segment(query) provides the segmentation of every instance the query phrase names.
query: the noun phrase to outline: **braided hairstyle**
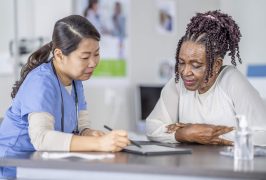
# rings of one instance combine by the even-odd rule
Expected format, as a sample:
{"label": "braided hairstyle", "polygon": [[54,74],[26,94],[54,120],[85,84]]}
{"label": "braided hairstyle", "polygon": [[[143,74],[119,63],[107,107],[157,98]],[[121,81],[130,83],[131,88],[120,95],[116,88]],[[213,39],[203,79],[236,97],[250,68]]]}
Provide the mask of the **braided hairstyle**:
{"label": "braided hairstyle", "polygon": [[52,37],[52,41],[39,49],[29,56],[27,63],[22,67],[19,80],[15,82],[11,95],[14,99],[21,85],[30,71],[31,71],[40,65],[44,63],[48,63],[50,61],[49,57],[52,52],[53,55],[54,50],[57,48],[61,50],[63,54],[67,56],[78,48],[78,46],[82,39],[87,38],[91,38],[98,41],[100,40],[100,34],[92,24],[84,17],[77,15],[71,15],[59,20],[55,24]]}
{"label": "braided hairstyle", "polygon": [[209,11],[205,13],[197,13],[196,16],[192,17],[189,24],[187,26],[185,35],[180,39],[177,46],[176,55],[175,75],[177,76],[175,78],[176,84],[179,80],[179,74],[178,70],[179,60],[179,53],[183,42],[190,41],[201,44],[205,46],[207,66],[207,74],[206,79],[207,81],[213,75],[212,70],[215,59],[219,57],[223,58],[229,50],[228,56],[231,56],[231,63],[236,67],[236,56],[238,59],[239,63],[242,63],[239,53],[239,43],[241,35],[239,27],[236,23],[232,18],[232,17],[217,10],[215,11]]}

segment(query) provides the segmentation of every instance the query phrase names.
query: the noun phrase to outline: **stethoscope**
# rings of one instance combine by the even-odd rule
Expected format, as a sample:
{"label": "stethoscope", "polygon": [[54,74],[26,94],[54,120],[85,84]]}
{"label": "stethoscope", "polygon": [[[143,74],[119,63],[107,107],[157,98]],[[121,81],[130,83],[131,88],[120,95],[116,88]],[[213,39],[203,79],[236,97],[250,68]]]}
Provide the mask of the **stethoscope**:
{"label": "stethoscope", "polygon": [[[53,71],[55,75],[59,86],[61,98],[61,132],[64,132],[64,101],[62,93],[62,91],[61,87],[60,82],[57,75],[53,62],[53,61],[51,58],[51,63]],[[72,133],[75,134],[79,134],[78,125],[78,98],[75,82],[73,79],[73,85],[75,97],[75,102],[76,118],[76,126]]]}

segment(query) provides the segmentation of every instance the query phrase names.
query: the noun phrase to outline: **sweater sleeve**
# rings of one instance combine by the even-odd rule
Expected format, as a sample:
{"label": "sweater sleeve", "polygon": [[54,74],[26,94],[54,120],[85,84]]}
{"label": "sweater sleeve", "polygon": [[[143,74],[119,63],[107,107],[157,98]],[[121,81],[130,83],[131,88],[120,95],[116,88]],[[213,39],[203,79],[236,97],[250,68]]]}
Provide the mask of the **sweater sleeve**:
{"label": "sweater sleeve", "polygon": [[78,125],[79,132],[82,132],[84,129],[89,128],[90,128],[90,126],[89,115],[88,110],[82,110],[79,112]]}
{"label": "sweater sleeve", "polygon": [[146,134],[149,139],[153,141],[156,141],[170,143],[174,143],[176,142],[174,133],[170,134],[165,132],[167,131],[166,127],[167,125],[175,123],[177,120],[177,113],[179,97],[176,85],[174,79],[173,77],[164,87],[162,90],[161,95],[155,107],[151,113],[148,117],[146,121]]}
{"label": "sweater sleeve", "polygon": [[254,141],[255,144],[266,144],[266,104],[260,96],[258,92],[249,82],[246,77],[233,67],[223,80],[223,85],[231,99],[232,99],[235,110],[236,115],[245,115],[253,131]]}
{"label": "sweater sleeve", "polygon": [[29,114],[28,119],[29,125],[29,129],[28,129],[31,142],[36,150],[41,151],[70,151],[70,145],[73,134],[64,133],[57,131],[54,130],[54,117],[50,114],[46,112],[35,112]]}

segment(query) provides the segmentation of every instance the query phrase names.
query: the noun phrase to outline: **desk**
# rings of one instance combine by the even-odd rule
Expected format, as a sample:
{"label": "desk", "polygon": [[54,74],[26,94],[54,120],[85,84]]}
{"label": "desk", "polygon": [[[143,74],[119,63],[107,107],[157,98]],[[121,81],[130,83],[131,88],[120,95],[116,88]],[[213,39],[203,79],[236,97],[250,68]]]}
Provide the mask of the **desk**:
{"label": "desk", "polygon": [[233,158],[220,155],[219,151],[226,147],[218,146],[194,145],[171,145],[192,149],[192,154],[169,155],[153,156],[144,156],[125,153],[123,152],[115,153],[115,158],[102,160],[92,160],[92,161],[76,158],[53,160],[45,160],[41,158],[41,152],[36,152],[21,156],[5,158],[0,161],[0,166],[17,166],[17,176],[20,178],[37,178],[48,179],[52,178],[59,179],[96,179],[111,178],[114,180],[125,179],[123,180],[135,179],[133,180],[148,179],[176,179],[179,177],[182,179],[211,179],[215,178],[220,179],[266,179],[266,157],[255,157],[253,163],[241,170],[239,167],[235,167]]}

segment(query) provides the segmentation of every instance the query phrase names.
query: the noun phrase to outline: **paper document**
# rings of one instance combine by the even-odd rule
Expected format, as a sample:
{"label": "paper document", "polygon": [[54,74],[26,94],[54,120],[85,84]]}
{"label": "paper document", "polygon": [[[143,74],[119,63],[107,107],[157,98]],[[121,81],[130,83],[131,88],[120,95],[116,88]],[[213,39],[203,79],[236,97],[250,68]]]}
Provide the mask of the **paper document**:
{"label": "paper document", "polygon": [[62,152],[43,152],[41,156],[44,159],[58,159],[65,158],[74,157],[90,160],[99,160],[107,158],[113,158],[115,157],[114,154],[90,154],[80,153],[64,152],[60,153]]}

